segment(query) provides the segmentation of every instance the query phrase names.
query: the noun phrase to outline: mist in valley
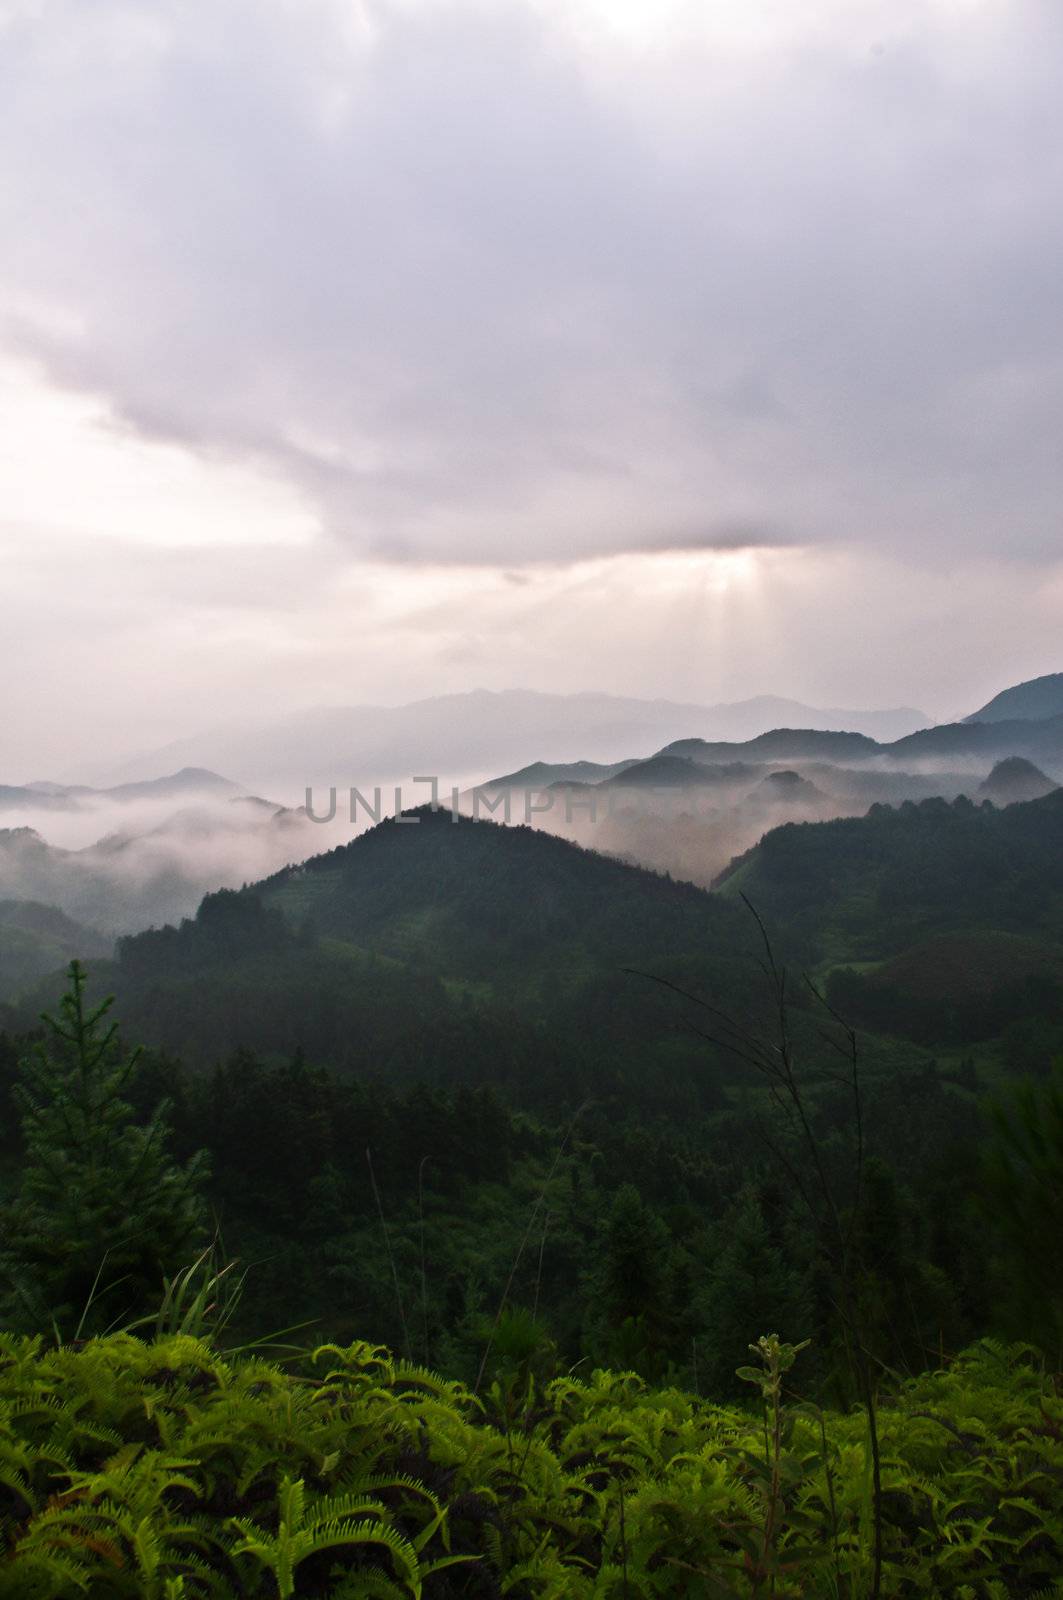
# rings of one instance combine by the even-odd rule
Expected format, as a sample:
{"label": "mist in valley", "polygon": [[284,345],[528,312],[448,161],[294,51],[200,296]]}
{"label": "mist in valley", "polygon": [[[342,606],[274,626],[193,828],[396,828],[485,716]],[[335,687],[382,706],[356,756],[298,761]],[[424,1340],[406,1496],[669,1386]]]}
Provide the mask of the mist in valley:
{"label": "mist in valley", "polygon": [[[609,742],[599,698],[587,737],[592,758],[570,759],[581,748],[575,733],[564,743],[561,762],[537,761],[507,776],[481,769],[452,776],[435,773],[413,745],[389,757],[387,772],[365,778],[369,760],[333,755],[333,782],[298,785],[289,779],[281,795],[256,790],[226,774],[195,766],[102,787],[48,783],[0,788],[0,899],[52,907],[106,940],[192,916],[206,893],[253,883],[351,840],[379,820],[433,801],[471,817],[545,830],[593,850],[708,888],[773,827],[864,815],[870,807],[969,797],[1002,805],[1046,792],[1063,773],[1056,722],[1003,724],[984,753],[985,729],[956,724],[922,733],[911,731],[888,745],[848,729],[757,729],[746,741],[710,743],[686,723],[684,737],[641,754],[628,743],[630,702]],[[990,776],[1001,753],[1021,749],[1042,754],[1043,767],[1014,754],[1004,756],[1017,770],[994,787]],[[522,707],[537,725],[557,714],[548,697],[527,696]],[[490,717],[480,733],[483,750],[510,751]],[[297,771],[295,756],[278,749],[273,765],[279,770]],[[457,718],[464,727],[481,697],[470,696]],[[692,726],[718,733],[719,718],[705,716]],[[317,739],[315,765],[328,772],[324,745]],[[301,748],[304,756],[315,736],[312,725]],[[586,717],[591,697],[575,697]],[[0,949],[0,997],[6,988]]]}
{"label": "mist in valley", "polygon": [[[0,784],[0,898],[50,906],[108,939],[193,915],[204,894],[259,881],[280,869],[345,843],[384,816],[413,808],[436,796],[447,805],[538,748],[583,770],[596,760],[608,774],[690,734],[741,741],[761,735],[787,715],[814,729],[850,722],[870,737],[900,737],[928,723],[919,711],[830,711],[775,696],[760,696],[732,705],[701,706],[602,694],[549,695],[522,691],[474,691],[395,707],[315,708],[293,717],[215,731],[138,755],[117,755],[58,781]],[[594,833],[575,830],[582,843],[706,883],[721,869],[730,841],[740,845],[765,822],[763,797],[739,820],[741,793],[727,793],[728,817],[690,826],[685,816],[661,817],[635,831],[619,822]],[[5,985],[0,950],[0,993]]]}
{"label": "mist in valley", "polygon": [[242,792],[234,785],[218,793],[218,786],[187,789],[179,806],[171,799],[141,797],[128,802],[95,795],[68,810],[26,804],[0,812],[0,884],[4,897],[53,905],[81,923],[111,937],[193,915],[205,893],[258,880],[339,840],[339,826],[313,823],[303,809],[288,807]]}
{"label": "mist in valley", "polygon": [[[963,770],[935,769],[928,763],[915,772],[894,771],[882,763],[858,771],[811,761],[784,767],[721,764],[672,782],[632,783],[623,772],[594,784],[558,782],[538,788],[484,784],[478,803],[473,793],[462,796],[463,813],[535,826],[583,846],[711,889],[732,864],[775,827],[863,816],[873,804],[895,806],[935,799],[951,802],[964,794],[978,804],[991,797],[983,791],[992,769],[972,762]],[[1053,786],[1051,779],[1027,793],[1025,788],[1008,797],[997,795],[994,804],[1030,797]]]}

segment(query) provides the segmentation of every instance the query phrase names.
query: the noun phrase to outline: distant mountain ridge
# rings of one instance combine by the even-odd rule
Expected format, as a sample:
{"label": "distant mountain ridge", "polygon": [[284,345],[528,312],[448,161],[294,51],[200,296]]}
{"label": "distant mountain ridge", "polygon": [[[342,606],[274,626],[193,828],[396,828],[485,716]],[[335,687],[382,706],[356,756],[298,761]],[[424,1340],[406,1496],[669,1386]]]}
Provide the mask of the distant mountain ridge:
{"label": "distant mountain ridge", "polygon": [[684,756],[702,762],[732,761],[738,759],[858,761],[876,758],[914,763],[930,760],[997,760],[1011,755],[1058,764],[1063,763],[1063,715],[1046,718],[954,723],[925,728],[885,744],[858,733],[797,729],[776,729],[743,743],[711,743],[695,739],[678,741],[659,753]]}
{"label": "distant mountain ridge", "polygon": [[602,788],[673,787],[703,787],[721,782],[720,768],[694,761],[666,750],[646,760],[628,766],[602,783]]}
{"label": "distant mountain ridge", "polygon": [[978,711],[963,719],[967,723],[990,723],[1009,720],[1042,720],[1063,715],[1063,673],[1055,673],[1042,676],[1005,689],[999,693]]}
{"label": "distant mountain ridge", "polygon": [[40,780],[24,785],[0,785],[0,809],[37,810],[74,810],[84,803],[116,802],[121,803],[143,800],[185,799],[190,795],[237,795],[243,792],[239,784],[205,768],[185,767],[178,771],[147,780],[97,788],[84,784],[63,784]]}
{"label": "distant mountain ridge", "polygon": [[644,756],[677,739],[695,734],[705,738],[746,740],[780,725],[854,730],[887,741],[929,724],[931,719],[918,710],[823,710],[780,697],[762,696],[732,704],[702,705],[589,692],[565,695],[522,690],[475,691],[426,699],[395,707],[367,706],[313,708],[252,726],[229,726],[177,741],[95,774],[95,782],[114,784],[147,778],[179,766],[202,766],[237,772],[253,786],[299,792],[309,784],[361,784],[408,779],[417,772],[453,779],[524,768],[536,752],[548,752],[552,761],[564,764],[587,760],[614,765],[619,757]]}
{"label": "distant mountain ridge", "polygon": [[744,757],[765,759],[858,760],[892,748],[860,733],[842,730],[824,730],[784,727],[777,727],[740,744],[689,739],[674,742],[658,753],[662,756],[678,756],[702,763],[713,763],[719,760],[731,760],[740,751]]}
{"label": "distant mountain ridge", "polygon": [[636,758],[614,763],[600,763],[583,760],[567,763],[551,763],[536,761],[512,773],[498,777],[482,787],[502,788],[535,788],[558,784],[591,784],[606,781],[629,769],[633,769],[640,764]]}
{"label": "distant mountain ridge", "polygon": [[[854,766],[874,762],[894,767],[904,765],[917,772],[926,763],[970,763],[987,767],[1006,758],[1022,758],[1063,772],[1063,715],[1046,719],[944,724],[920,730],[889,743],[880,743],[863,734],[844,731],[789,728],[777,728],[742,742],[710,741],[688,737],[670,743],[643,760],[617,763],[618,770],[582,780],[616,787],[649,784],[655,771],[662,783],[698,785],[703,781],[698,769],[782,762],[810,762]],[[483,787],[533,787],[566,781],[564,773],[580,764],[563,766],[540,762],[506,778],[490,779]]]}
{"label": "distant mountain ridge", "polygon": [[[257,724],[220,728],[177,741],[90,776],[116,798],[138,794],[137,786],[177,767],[192,780],[234,770],[254,788],[284,787],[289,801],[309,785],[408,781],[417,771],[467,783],[494,771],[507,775],[487,781],[502,785],[605,781],[622,767],[664,753],[704,761],[755,759],[856,761],[870,755],[909,760],[950,757],[991,762],[1013,754],[1051,763],[1058,759],[1061,743],[1052,725],[1063,715],[1063,672],[1004,689],[979,711],[956,723],[937,725],[924,713],[906,706],[887,710],[816,708],[786,697],[761,695],[730,703],[699,704],[586,692],[567,695],[515,689],[448,694],[395,706],[317,707]],[[83,784],[29,784],[44,809],[90,793]],[[25,795],[0,787],[0,805],[13,810]]]}
{"label": "distant mountain ridge", "polygon": [[1004,720],[947,724],[932,729],[920,730],[895,742],[884,751],[890,758],[917,761],[927,759],[986,759],[993,761],[1009,756],[1021,756],[1032,761],[1057,766],[1063,765],[1063,714],[1049,718]]}

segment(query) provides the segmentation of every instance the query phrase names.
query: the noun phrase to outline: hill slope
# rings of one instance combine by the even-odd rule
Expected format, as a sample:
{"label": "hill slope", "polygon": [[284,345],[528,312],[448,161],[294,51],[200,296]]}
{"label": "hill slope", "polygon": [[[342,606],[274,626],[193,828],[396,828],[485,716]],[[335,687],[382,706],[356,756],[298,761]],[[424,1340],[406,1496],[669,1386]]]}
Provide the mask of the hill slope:
{"label": "hill slope", "polygon": [[748,895],[769,924],[805,934],[812,959],[836,969],[828,985],[832,1001],[854,1022],[928,1043],[963,1043],[994,1037],[1017,1024],[1040,1027],[1042,1067],[1063,1044],[1063,789],[1001,810],[965,800],[873,807],[866,817],[775,829],[730,869],[720,884],[725,896]]}
{"label": "hill slope", "polygon": [[1041,720],[1063,715],[1063,673],[1053,673],[1018,684],[999,693],[978,711],[963,720],[968,723],[988,723],[1010,720]]}
{"label": "hill slope", "polygon": [[909,937],[938,929],[986,925],[1028,932],[1038,928],[1063,939],[1063,790],[1055,790],[1044,798],[1002,810],[978,806],[962,798],[951,805],[938,799],[899,807],[873,806],[866,817],[776,828],[724,876],[720,889],[729,896],[746,892],[766,914],[809,930],[822,947],[839,928],[867,944],[869,954],[885,954]]}
{"label": "hill slope", "polygon": [[246,890],[207,896],[194,921],[121,940],[117,965],[99,977],[114,988],[132,1034],[203,1064],[244,1046],[280,1059],[300,1048],[322,1065],[390,1080],[487,1081],[521,1086],[521,1104],[566,1103],[588,1094],[621,1093],[660,1112],[676,1094],[702,1099],[716,1093],[704,1046],[683,1033],[681,1005],[630,968],[693,984],[734,1008],[759,989],[750,921],[743,910],[701,890],[606,858],[536,830],[461,819],[425,809],[381,824],[348,844]]}
{"label": "hill slope", "polygon": [[989,775],[978,788],[978,797],[991,800],[996,805],[1005,805],[1037,799],[1052,792],[1057,786],[1034,764],[1020,757],[1009,757],[996,764]]}
{"label": "hill slope", "polygon": [[113,943],[97,930],[74,921],[56,907],[33,901],[1,900],[0,905],[0,1001],[11,1001],[27,988],[61,969],[73,958],[87,959],[109,956]]}
{"label": "hill slope", "polygon": [[291,926],[308,916],[317,934],[371,945],[379,953],[403,958],[414,954],[421,965],[468,980],[497,982],[501,973],[510,994],[538,981],[546,971],[569,983],[581,972],[634,960],[643,953],[683,955],[706,945],[725,950],[736,929],[732,909],[698,889],[612,860],[525,826],[506,828],[490,822],[454,821],[450,811],[421,808],[399,821],[387,821],[348,844],[266,881],[257,892],[266,907],[280,909]]}

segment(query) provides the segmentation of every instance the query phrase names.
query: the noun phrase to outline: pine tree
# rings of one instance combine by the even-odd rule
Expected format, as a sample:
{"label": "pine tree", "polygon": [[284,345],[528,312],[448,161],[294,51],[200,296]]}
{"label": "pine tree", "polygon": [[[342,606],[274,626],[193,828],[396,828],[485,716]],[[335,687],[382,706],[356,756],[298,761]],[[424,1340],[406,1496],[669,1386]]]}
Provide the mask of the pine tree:
{"label": "pine tree", "polygon": [[644,1201],[635,1185],[626,1182],[616,1192],[602,1231],[602,1262],[600,1292],[602,1308],[614,1325],[630,1317],[659,1312],[666,1291],[669,1250],[669,1233],[660,1218]]}
{"label": "pine tree", "polygon": [[588,1277],[591,1304],[589,1336],[604,1362],[652,1376],[667,1337],[670,1308],[671,1240],[666,1225],[633,1184],[625,1183],[617,1190],[599,1229],[595,1262]]}
{"label": "pine tree", "polygon": [[59,1018],[44,1015],[45,1035],[19,1063],[21,1080],[14,1092],[21,1114],[25,1159],[18,1201],[7,1211],[3,1263],[11,1290],[9,1314],[38,1328],[50,1324],[68,1333],[75,1325],[92,1330],[141,1311],[160,1295],[163,1276],[186,1262],[202,1234],[201,1188],[207,1172],[202,1154],[179,1166],[168,1153],[165,1101],[144,1125],[137,1125],[126,1095],[137,1073],[139,1050],[122,1053],[117,1024],[108,1020],[113,997],[87,1009],[84,971],[76,960],[69,968],[70,988],[61,1001]]}
{"label": "pine tree", "polygon": [[900,1187],[892,1170],[877,1157],[866,1162],[854,1244],[857,1266],[855,1286],[867,1346],[884,1365],[918,1368],[931,1363],[934,1350],[961,1337],[963,1326],[954,1288],[925,1255],[926,1221],[910,1197]]}
{"label": "pine tree", "polygon": [[699,1365],[704,1376],[706,1392],[718,1397],[739,1395],[742,1391],[734,1369],[749,1345],[754,1330],[764,1327],[780,1330],[783,1338],[794,1338],[809,1326],[810,1311],[801,1273],[773,1241],[756,1187],[746,1184],[717,1229],[717,1253],[695,1309],[700,1328],[698,1339]]}

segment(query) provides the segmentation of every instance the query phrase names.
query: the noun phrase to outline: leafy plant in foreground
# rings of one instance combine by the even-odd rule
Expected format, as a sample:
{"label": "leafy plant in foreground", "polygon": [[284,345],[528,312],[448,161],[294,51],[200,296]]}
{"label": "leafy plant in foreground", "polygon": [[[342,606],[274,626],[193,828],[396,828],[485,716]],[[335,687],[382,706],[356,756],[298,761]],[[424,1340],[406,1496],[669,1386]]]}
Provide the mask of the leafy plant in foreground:
{"label": "leafy plant in foreground", "polygon": [[[134,1600],[277,1600],[395,1600],[659,1600],[690,1596],[855,1600],[868,1595],[875,1570],[864,1417],[859,1411],[818,1413],[783,1400],[782,1385],[797,1348],[768,1337],[756,1345],[761,1416],[610,1371],[546,1382],[517,1439],[469,1390],[367,1345],[323,1348],[308,1369],[293,1374],[252,1356],[222,1359],[201,1341],[181,1335],[146,1344],[126,1334],[91,1340],[79,1348],[46,1349],[40,1340],[0,1336],[0,1600]],[[881,1404],[883,1592],[891,1600],[1031,1600],[1063,1571],[1063,1405],[1028,1348],[981,1345],[940,1371],[902,1385]]]}

